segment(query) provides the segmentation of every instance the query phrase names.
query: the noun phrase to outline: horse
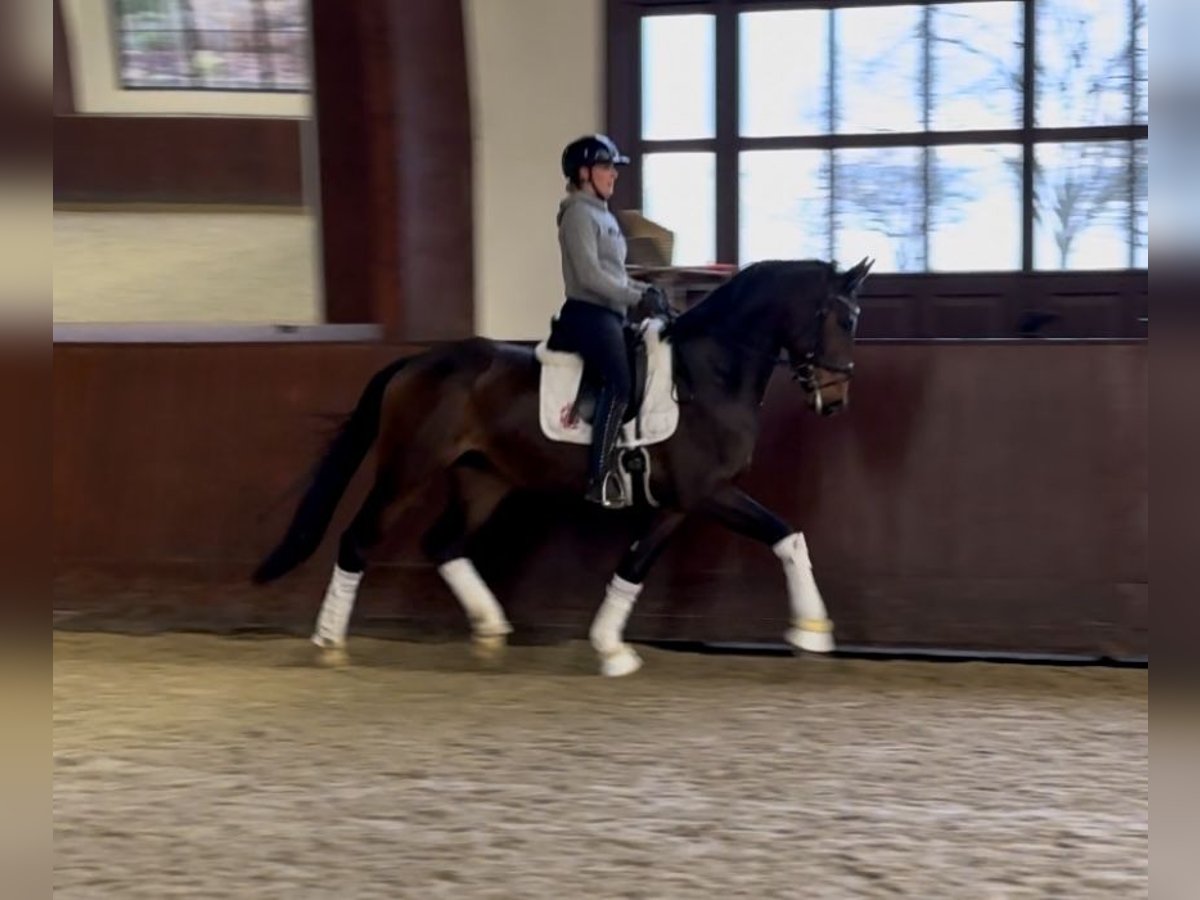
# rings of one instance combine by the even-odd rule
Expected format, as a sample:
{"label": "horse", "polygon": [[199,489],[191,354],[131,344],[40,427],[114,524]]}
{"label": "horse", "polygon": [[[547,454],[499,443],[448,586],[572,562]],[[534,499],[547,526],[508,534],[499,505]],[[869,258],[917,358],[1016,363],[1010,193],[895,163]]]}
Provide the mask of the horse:
{"label": "horse", "polygon": [[[583,500],[586,447],[551,441],[539,430],[539,363],[532,347],[477,337],[449,343],[390,363],[370,378],[357,404],[321,457],[283,538],[252,573],[254,583],[269,583],[294,569],[316,552],[345,490],[373,444],[378,444],[374,479],[364,502],[340,537],[337,558],[312,635],[321,665],[345,665],[347,627],[360,582],[368,563],[402,513],[430,484],[441,481],[449,499],[420,544],[467,615],[476,652],[487,657],[501,652],[512,629],[501,606],[466,555],[466,543],[512,491],[567,492]],[[800,652],[829,653],[835,649],[831,622],[815,580],[804,535],[734,484],[749,467],[757,438],[760,406],[777,365],[788,364],[814,412],[828,416],[847,408],[853,369],[852,352],[860,310],[857,295],[874,261],[865,258],[846,272],[825,260],[771,260],[746,266],[685,313],[670,317],[661,330],[672,354],[679,415],[674,434],[649,448],[649,487],[657,504],[618,563],[588,634],[605,677],[632,675],[643,663],[623,638],[626,622],[652,566],[686,517],[700,514],[772,549],[784,568],[792,616],[784,639]]]}

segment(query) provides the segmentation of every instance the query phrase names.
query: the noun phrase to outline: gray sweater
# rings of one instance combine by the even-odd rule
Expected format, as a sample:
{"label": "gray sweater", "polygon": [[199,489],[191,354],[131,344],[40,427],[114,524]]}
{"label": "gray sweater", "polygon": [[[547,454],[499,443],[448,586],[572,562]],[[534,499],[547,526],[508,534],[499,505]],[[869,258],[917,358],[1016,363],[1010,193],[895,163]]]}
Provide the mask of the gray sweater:
{"label": "gray sweater", "polygon": [[628,277],[625,268],[626,242],[616,219],[604,201],[584,191],[572,191],[561,201],[557,219],[564,285],[566,297],[591,302],[622,313],[639,301],[647,285]]}

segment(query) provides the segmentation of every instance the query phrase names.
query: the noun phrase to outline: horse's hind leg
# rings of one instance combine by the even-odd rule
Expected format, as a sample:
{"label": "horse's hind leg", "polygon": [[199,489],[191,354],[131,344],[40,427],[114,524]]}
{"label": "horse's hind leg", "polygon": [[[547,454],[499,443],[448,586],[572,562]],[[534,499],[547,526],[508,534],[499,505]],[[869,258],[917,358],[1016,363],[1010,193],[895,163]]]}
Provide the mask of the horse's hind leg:
{"label": "horse's hind leg", "polygon": [[374,484],[353,520],[341,535],[337,562],[326,590],[311,640],[319,649],[317,664],[334,667],[346,665],[349,660],[345,649],[347,629],[370,551],[377,546],[410,497],[400,496],[386,480],[379,480]]}
{"label": "horse's hind leg", "polygon": [[512,489],[509,484],[485,469],[467,464],[461,464],[448,471],[449,497],[446,509],[424,536],[422,543],[426,553],[438,566],[438,572],[462,606],[471,625],[473,650],[478,657],[487,660],[498,658],[504,650],[506,637],[513,630],[502,608],[466,554],[468,540],[487,520]]}

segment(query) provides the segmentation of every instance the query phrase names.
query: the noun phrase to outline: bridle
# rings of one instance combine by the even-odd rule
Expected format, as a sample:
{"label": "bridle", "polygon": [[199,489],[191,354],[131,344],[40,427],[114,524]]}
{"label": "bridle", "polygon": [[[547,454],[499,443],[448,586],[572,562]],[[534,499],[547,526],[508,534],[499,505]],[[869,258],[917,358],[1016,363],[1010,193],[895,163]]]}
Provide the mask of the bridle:
{"label": "bridle", "polygon": [[[849,381],[853,376],[854,365],[852,361],[837,362],[824,358],[824,324],[826,317],[840,305],[845,307],[850,319],[849,336],[853,342],[861,309],[858,303],[850,296],[840,293],[834,297],[832,303],[824,304],[817,310],[811,327],[815,335],[811,347],[800,360],[793,364],[793,379],[800,382],[805,391],[815,394],[820,404],[821,391],[825,388]],[[832,373],[837,377],[823,382],[816,379],[818,371]]]}

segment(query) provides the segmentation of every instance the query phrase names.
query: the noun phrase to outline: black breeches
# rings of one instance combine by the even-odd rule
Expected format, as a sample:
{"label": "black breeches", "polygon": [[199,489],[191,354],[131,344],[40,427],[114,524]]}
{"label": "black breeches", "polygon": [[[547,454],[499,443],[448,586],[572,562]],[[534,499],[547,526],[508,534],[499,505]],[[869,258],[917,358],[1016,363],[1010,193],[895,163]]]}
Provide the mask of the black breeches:
{"label": "black breeches", "polygon": [[624,319],[619,313],[585,301],[569,299],[563,304],[555,330],[555,340],[551,346],[580,354],[587,368],[595,373],[602,381],[604,399],[611,403],[628,404],[632,390],[631,379],[623,329]]}

